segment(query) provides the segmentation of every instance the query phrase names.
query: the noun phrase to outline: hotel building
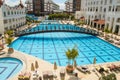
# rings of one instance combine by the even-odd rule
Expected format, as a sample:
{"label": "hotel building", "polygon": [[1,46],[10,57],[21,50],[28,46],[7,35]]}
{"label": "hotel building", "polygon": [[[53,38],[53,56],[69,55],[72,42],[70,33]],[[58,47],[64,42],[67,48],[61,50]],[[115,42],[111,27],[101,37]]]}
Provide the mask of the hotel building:
{"label": "hotel building", "polygon": [[[59,10],[59,5],[58,5],[51,0],[33,0],[33,4],[32,2],[33,6],[33,12],[35,15],[42,16],[50,14],[54,12],[54,10]],[[28,3],[27,6],[29,6]]]}
{"label": "hotel building", "polygon": [[26,5],[27,13],[31,13],[32,15],[33,11],[33,0],[26,0],[25,5],[26,3],[27,7]]}
{"label": "hotel building", "polygon": [[46,14],[50,14],[54,12],[54,10],[59,10],[59,5],[58,5],[51,0],[45,0],[44,3],[44,12],[45,10]]}
{"label": "hotel building", "polygon": [[22,3],[21,0],[20,0],[20,4],[13,7],[11,7],[6,4],[5,3],[4,1],[0,0],[0,34],[3,34],[5,30],[11,29],[15,29],[21,26],[25,25],[26,21],[26,19],[25,16],[26,18],[25,8]]}
{"label": "hotel building", "polygon": [[81,11],[77,11],[76,14],[76,18],[78,19],[82,19],[82,20],[84,19],[87,24],[92,26],[93,27],[100,29],[107,29],[112,32],[118,35],[120,35],[120,0],[81,0]]}
{"label": "hotel building", "polygon": [[74,13],[76,11],[80,11],[81,7],[81,0],[67,0],[65,3],[65,8],[66,12],[70,13]]}
{"label": "hotel building", "polygon": [[73,0],[67,0],[65,3],[65,11],[69,13],[73,13]]}
{"label": "hotel building", "polygon": [[44,13],[44,0],[33,0],[33,13],[38,16],[41,15],[45,14]]}

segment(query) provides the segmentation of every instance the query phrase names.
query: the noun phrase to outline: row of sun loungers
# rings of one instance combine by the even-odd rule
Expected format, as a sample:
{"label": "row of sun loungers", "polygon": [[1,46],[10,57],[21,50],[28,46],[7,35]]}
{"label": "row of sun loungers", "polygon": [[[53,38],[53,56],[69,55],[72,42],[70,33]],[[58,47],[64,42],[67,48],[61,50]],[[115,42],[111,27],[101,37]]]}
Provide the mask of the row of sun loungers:
{"label": "row of sun loungers", "polygon": [[90,74],[92,70],[93,71],[96,72],[94,71],[95,69],[98,73],[102,74],[106,74],[112,72],[120,72],[120,64],[119,66],[112,64],[111,65],[107,66],[109,65],[105,66],[98,65],[100,66],[95,66],[94,69],[90,69],[89,67],[85,66],[79,66],[78,65],[77,70],[85,74],[88,73]]}
{"label": "row of sun loungers", "polygon": [[84,66],[79,66],[78,65],[77,70],[82,72],[85,73],[90,73],[90,71],[88,67]]}

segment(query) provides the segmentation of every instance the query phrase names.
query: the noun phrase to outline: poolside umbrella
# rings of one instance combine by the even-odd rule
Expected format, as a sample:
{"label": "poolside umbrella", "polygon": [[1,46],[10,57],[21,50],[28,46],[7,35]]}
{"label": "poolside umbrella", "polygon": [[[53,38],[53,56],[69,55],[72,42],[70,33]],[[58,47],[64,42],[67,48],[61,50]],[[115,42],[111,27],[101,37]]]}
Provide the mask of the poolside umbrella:
{"label": "poolside umbrella", "polygon": [[38,69],[39,67],[38,63],[39,62],[35,61],[35,68]]}
{"label": "poolside umbrella", "polygon": [[32,62],[31,67],[31,71],[35,71],[34,64]]}
{"label": "poolside umbrella", "polygon": [[55,76],[56,78],[56,73],[57,65],[55,61],[54,64]]}
{"label": "poolside umbrella", "polygon": [[54,63],[54,70],[58,69],[57,68],[57,65],[55,61]]}
{"label": "poolside umbrella", "polygon": [[94,57],[93,64],[96,64],[96,57]]}
{"label": "poolside umbrella", "polygon": [[74,68],[78,67],[77,66],[76,60],[74,60]]}

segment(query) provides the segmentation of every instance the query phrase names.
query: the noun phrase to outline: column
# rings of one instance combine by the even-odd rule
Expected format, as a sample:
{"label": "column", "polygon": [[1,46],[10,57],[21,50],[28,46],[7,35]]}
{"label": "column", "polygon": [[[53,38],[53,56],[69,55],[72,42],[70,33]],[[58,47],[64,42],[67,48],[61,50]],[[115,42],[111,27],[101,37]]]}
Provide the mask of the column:
{"label": "column", "polygon": [[94,29],[94,22],[92,22],[92,26]]}
{"label": "column", "polygon": [[120,37],[120,24],[119,26],[119,30],[118,34]]}
{"label": "column", "polygon": [[102,25],[100,25],[100,31],[102,29]]}

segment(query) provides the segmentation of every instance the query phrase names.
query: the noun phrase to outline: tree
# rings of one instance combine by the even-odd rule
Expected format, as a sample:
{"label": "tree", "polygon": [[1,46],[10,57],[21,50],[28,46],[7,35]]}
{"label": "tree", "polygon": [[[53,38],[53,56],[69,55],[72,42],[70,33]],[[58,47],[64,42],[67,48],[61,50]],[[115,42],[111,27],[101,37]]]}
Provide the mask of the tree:
{"label": "tree", "polygon": [[72,59],[71,56],[71,50],[69,48],[66,52],[66,55],[68,59],[69,63],[67,64],[70,64],[70,60]]}
{"label": "tree", "polygon": [[83,26],[84,25],[84,21],[82,20],[80,20],[79,24]]}
{"label": "tree", "polygon": [[[70,59],[72,61],[72,65],[68,64],[66,68],[67,73],[72,73],[74,69],[75,65],[76,67],[76,61],[74,65],[73,64],[75,60],[75,58],[79,55],[77,50],[76,47],[75,47],[70,50],[69,48],[66,52],[66,55],[69,61],[70,64]],[[73,68],[73,66],[74,66],[74,67]]]}
{"label": "tree", "polygon": [[14,30],[8,30],[4,33],[6,34],[10,37],[12,37],[14,32],[12,31]]}
{"label": "tree", "polygon": [[66,52],[66,55],[69,61],[69,64],[71,59],[72,61],[72,66],[75,59],[79,54],[78,55],[78,51],[75,47],[70,50],[69,48]]}
{"label": "tree", "polygon": [[[78,51],[75,47],[73,48],[71,54],[72,52],[72,59],[74,63],[75,58],[79,55],[78,52]],[[73,63],[72,62],[72,64],[73,64]]]}
{"label": "tree", "polygon": [[12,37],[7,37],[9,38],[5,38],[6,43],[9,45],[12,43],[13,39]]}

